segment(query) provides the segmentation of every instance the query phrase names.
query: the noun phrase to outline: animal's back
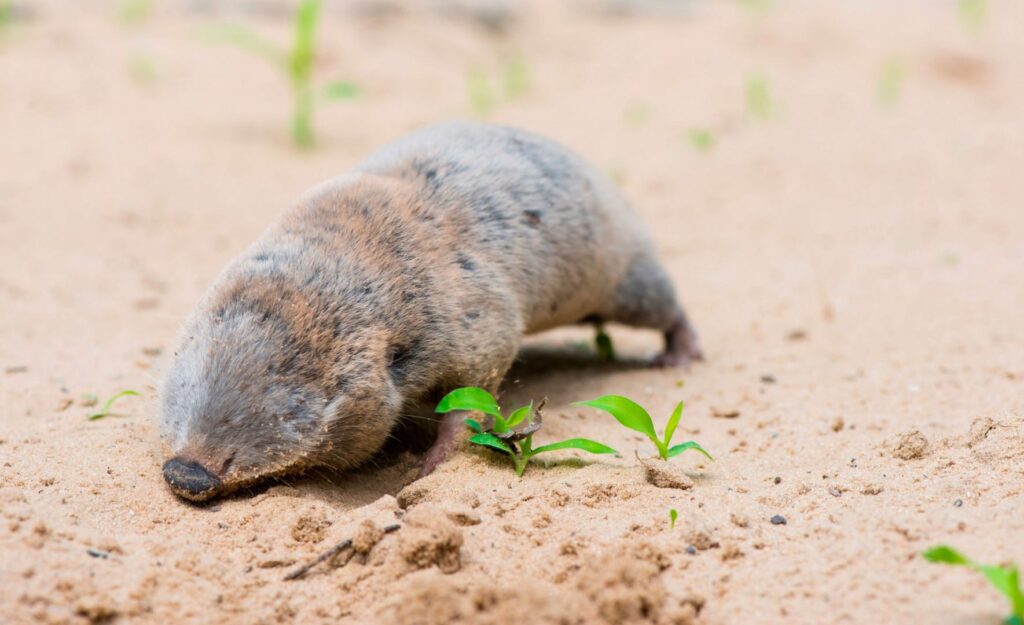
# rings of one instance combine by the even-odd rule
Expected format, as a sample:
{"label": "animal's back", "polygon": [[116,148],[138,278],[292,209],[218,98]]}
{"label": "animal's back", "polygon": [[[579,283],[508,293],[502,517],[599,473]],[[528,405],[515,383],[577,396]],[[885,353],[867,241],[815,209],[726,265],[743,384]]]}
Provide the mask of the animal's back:
{"label": "animal's back", "polygon": [[451,211],[470,218],[459,240],[444,242],[456,246],[465,266],[495,267],[507,277],[508,296],[514,296],[523,326],[518,330],[530,333],[578,321],[585,316],[605,312],[636,255],[649,253],[649,240],[632,209],[606,177],[576,155],[553,141],[513,128],[473,122],[452,122],[422,129],[378,150],[355,168],[355,172],[398,178],[422,185],[425,200],[444,213]]}

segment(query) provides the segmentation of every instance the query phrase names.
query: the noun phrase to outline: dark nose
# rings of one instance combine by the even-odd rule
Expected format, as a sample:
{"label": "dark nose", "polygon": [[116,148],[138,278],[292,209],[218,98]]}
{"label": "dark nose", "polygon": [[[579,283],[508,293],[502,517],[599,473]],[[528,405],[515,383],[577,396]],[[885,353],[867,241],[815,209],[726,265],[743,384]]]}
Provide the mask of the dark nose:
{"label": "dark nose", "polygon": [[164,478],[174,492],[179,496],[192,501],[204,501],[216,495],[222,482],[196,461],[185,461],[179,458],[171,458],[165,462],[162,469]]}

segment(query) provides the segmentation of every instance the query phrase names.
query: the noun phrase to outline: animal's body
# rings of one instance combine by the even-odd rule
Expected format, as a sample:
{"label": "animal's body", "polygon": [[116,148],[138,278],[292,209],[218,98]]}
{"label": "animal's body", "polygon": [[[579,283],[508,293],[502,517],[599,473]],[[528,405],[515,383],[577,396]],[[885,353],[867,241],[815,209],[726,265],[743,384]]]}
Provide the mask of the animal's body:
{"label": "animal's body", "polygon": [[[694,335],[638,217],[607,177],[559,144],[522,131],[485,124],[454,122],[423,129],[379,150],[349,173],[315,187],[223,272],[186,323],[162,392],[162,430],[174,456],[164,466],[164,476],[178,495],[200,501],[257,478],[322,465],[345,469],[366,460],[380,448],[410,405],[460,386],[479,386],[494,391],[516,356],[523,335],[593,318],[663,331],[667,345],[657,364],[681,364],[700,355]],[[455,416],[440,427],[439,440],[426,459],[427,472],[443,458],[457,429]]]}

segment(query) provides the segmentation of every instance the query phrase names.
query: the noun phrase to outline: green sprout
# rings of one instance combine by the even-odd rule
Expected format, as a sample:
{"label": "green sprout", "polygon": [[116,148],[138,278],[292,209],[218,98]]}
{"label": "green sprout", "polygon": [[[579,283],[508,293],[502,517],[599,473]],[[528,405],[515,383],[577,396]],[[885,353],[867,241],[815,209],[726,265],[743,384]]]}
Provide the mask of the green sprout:
{"label": "green sprout", "polygon": [[[296,10],[294,18],[294,38],[290,50],[282,51],[274,44],[256,33],[238,25],[223,26],[209,33],[210,39],[231,44],[260,56],[282,70],[289,79],[293,96],[293,110],[291,122],[291,132],[293,140],[299,147],[308,148],[314,144],[313,120],[317,93],[313,85],[313,66],[315,58],[316,29],[320,14],[321,0],[301,0]],[[330,100],[349,100],[358,95],[358,88],[352,82],[340,81],[326,84],[319,93],[320,98]]]}
{"label": "green sprout", "polygon": [[716,144],[716,137],[710,129],[704,128],[693,128],[687,134],[688,141],[698,152],[706,153],[712,150]]}
{"label": "green sprout", "polygon": [[677,510],[673,508],[669,510],[670,522],[670,529],[674,529],[678,518],[678,514]]}
{"label": "green sprout", "polygon": [[1024,593],[1021,589],[1019,571],[1014,563],[1002,566],[990,565],[984,565],[973,562],[951,547],[944,545],[939,545],[924,552],[923,557],[930,562],[968,567],[980,573],[1001,593],[1008,599],[1011,605],[1012,614],[1004,620],[1004,625],[1024,625]]}
{"label": "green sprout", "polygon": [[977,32],[981,30],[984,26],[987,18],[987,0],[958,0],[958,13],[961,25],[968,31]]}
{"label": "green sprout", "polygon": [[140,84],[148,84],[154,82],[158,76],[156,66],[151,57],[141,55],[130,58],[128,64],[128,70],[129,74],[133,80]]}
{"label": "green sprout", "polygon": [[605,331],[602,325],[599,324],[595,326],[595,345],[597,353],[600,359],[609,362],[615,361],[616,357],[614,346],[610,337]]}
{"label": "green sprout", "polygon": [[125,23],[131,25],[137,24],[148,18],[152,9],[153,0],[121,0],[119,7],[119,15],[121,20]]}
{"label": "green sprout", "polygon": [[651,116],[650,108],[645,102],[639,101],[634,101],[627,105],[624,111],[624,119],[626,124],[633,128],[639,128],[647,124]]}
{"label": "green sprout", "polygon": [[113,406],[116,401],[122,397],[135,396],[141,396],[141,394],[134,390],[125,390],[116,394],[110,398],[103,404],[99,410],[88,415],[87,416],[90,421],[96,420],[110,415]]}
{"label": "green sprout", "polygon": [[517,409],[505,418],[493,396],[485,390],[477,387],[463,387],[454,390],[441,399],[436,409],[439,414],[459,410],[482,412],[487,416],[484,422],[471,418],[465,419],[465,423],[476,433],[469,439],[472,443],[501,451],[510,456],[517,476],[522,476],[531,458],[541,453],[565,449],[578,449],[595,454],[617,454],[616,450],[595,441],[583,438],[573,438],[533,448],[532,436],[541,428],[543,400],[535,409],[532,403]]}
{"label": "green sprout", "polygon": [[901,93],[906,74],[905,66],[901,60],[897,58],[891,58],[884,64],[879,77],[877,92],[879,101],[884,105],[892,105],[897,101]]}
{"label": "green sprout", "polygon": [[637,403],[626,397],[614,395],[608,395],[590,401],[578,402],[574,405],[589,406],[609,413],[624,426],[645,435],[656,445],[659,457],[663,460],[667,460],[684,452],[693,449],[703,454],[710,460],[714,460],[712,456],[695,441],[689,441],[672,446],[671,441],[680,420],[684,404],[681,400],[667,422],[664,438],[660,440],[656,433],[652,419],[646,410]]}
{"label": "green sprout", "polygon": [[770,119],[776,113],[777,107],[772,97],[769,80],[762,76],[751,76],[747,81],[745,89],[746,108],[751,116],[757,119],[764,120]]}
{"label": "green sprout", "polygon": [[14,20],[14,15],[13,0],[0,0],[0,36],[4,35],[6,31],[10,28]]}
{"label": "green sprout", "polygon": [[494,111],[499,104],[522,97],[529,92],[532,82],[530,68],[521,57],[515,56],[501,62],[500,76],[493,77],[482,67],[474,67],[468,70],[466,76],[466,88],[471,110],[478,116],[485,117]]}

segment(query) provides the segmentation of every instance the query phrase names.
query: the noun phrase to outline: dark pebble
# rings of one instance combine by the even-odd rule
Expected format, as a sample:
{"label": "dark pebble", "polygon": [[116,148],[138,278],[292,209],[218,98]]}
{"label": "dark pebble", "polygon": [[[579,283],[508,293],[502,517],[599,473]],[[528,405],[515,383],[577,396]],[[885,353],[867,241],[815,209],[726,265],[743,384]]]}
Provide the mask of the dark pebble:
{"label": "dark pebble", "polygon": [[954,506],[957,507],[962,507],[963,505],[963,500],[961,499],[956,499],[953,503]]}
{"label": "dark pebble", "polygon": [[692,545],[688,545],[685,550],[688,554],[692,555],[696,555],[697,553],[697,549]]}
{"label": "dark pebble", "polygon": [[107,559],[109,557],[109,553],[104,551],[92,548],[87,548],[87,554],[95,558]]}
{"label": "dark pebble", "polygon": [[776,525],[786,525],[787,521],[785,517],[781,515],[774,515],[770,520],[771,524]]}
{"label": "dark pebble", "polygon": [[781,483],[782,479],[780,476],[777,476],[773,478],[773,483],[777,485]]}
{"label": "dark pebble", "polygon": [[773,375],[767,374],[760,377],[761,382],[767,384],[772,384],[776,383],[776,379]]}

